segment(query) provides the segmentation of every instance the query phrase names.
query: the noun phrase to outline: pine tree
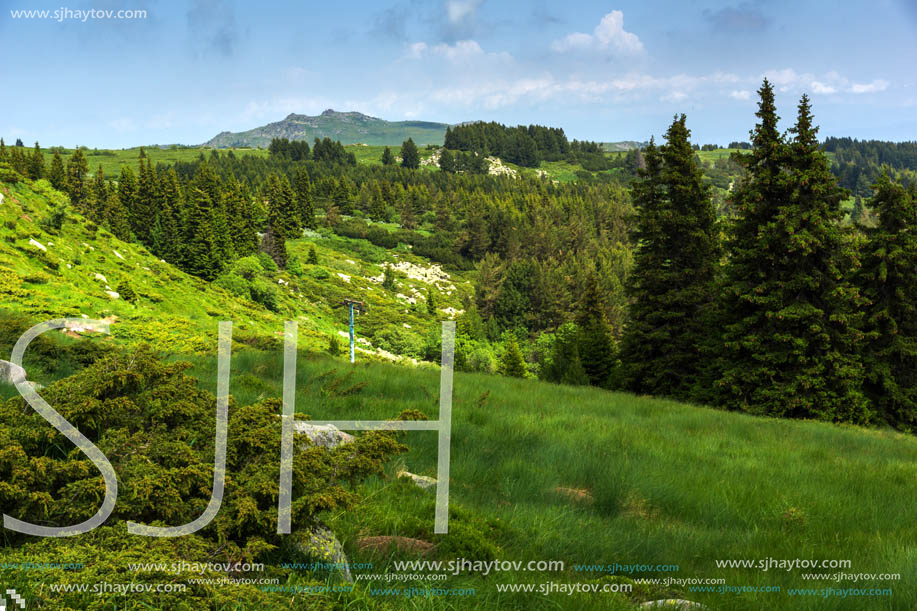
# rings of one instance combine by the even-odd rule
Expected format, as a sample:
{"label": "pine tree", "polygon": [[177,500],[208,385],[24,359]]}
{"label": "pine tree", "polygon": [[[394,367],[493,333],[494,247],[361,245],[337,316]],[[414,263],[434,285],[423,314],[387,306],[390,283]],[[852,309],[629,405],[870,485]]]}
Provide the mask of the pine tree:
{"label": "pine tree", "polygon": [[551,357],[542,373],[542,378],[550,382],[572,385],[587,385],[591,382],[581,362],[579,346],[582,331],[573,323],[567,323],[558,328],[551,352]]}
{"label": "pine tree", "polygon": [[408,169],[415,169],[419,168],[420,164],[419,152],[412,138],[409,138],[403,142],[401,149],[401,155],[402,159],[401,166]]}
{"label": "pine tree", "polygon": [[426,306],[428,314],[435,315],[437,311],[434,289],[436,288],[430,287],[427,292]]}
{"label": "pine tree", "polygon": [[265,188],[265,195],[268,201],[268,223],[273,227],[276,234],[281,235],[285,238],[298,236],[302,229],[299,211],[297,207],[293,190],[287,177],[274,174],[268,176]]}
{"label": "pine tree", "polygon": [[84,182],[89,170],[88,163],[80,148],[76,147],[74,152],[68,161],[67,166],[67,191],[72,203],[77,207],[81,207],[87,195]]}
{"label": "pine tree", "polygon": [[104,213],[105,223],[110,231],[119,239],[123,241],[130,241],[132,238],[126,212],[119,199],[118,191],[114,189],[109,189],[104,209]]}
{"label": "pine tree", "polygon": [[59,151],[56,149],[53,155],[48,177],[51,184],[57,191],[66,191],[67,187],[67,177],[62,158]]}
{"label": "pine tree", "polygon": [[456,164],[455,159],[451,152],[444,148],[440,153],[439,164],[441,171],[448,173],[455,173],[456,169]]}
{"label": "pine tree", "polygon": [[500,372],[506,376],[521,378],[525,377],[527,371],[524,359],[517,341],[514,335],[510,335],[505,344],[503,353],[500,364]]}
{"label": "pine tree", "polygon": [[386,146],[383,152],[381,160],[382,164],[386,166],[394,165],[395,159],[393,154],[388,146]]}
{"label": "pine tree", "polygon": [[314,245],[310,245],[310,247],[306,263],[310,265],[317,265],[319,262],[318,256]]}
{"label": "pine tree", "polygon": [[752,155],[740,158],[748,177],[733,191],[734,207],[739,215],[731,231],[722,310],[724,332],[720,352],[720,376],[716,383],[719,401],[728,408],[771,415],[863,423],[869,420],[869,410],[860,389],[863,373],[857,355],[861,333],[857,331],[858,294],[847,278],[856,261],[842,231],[840,202],[847,196],[830,173],[828,161],[819,148],[807,97],[802,97],[791,143],[778,134],[772,86],[765,80],[760,91],[759,122],[752,134]]}
{"label": "pine tree", "polygon": [[609,386],[615,365],[615,350],[610,328],[605,315],[605,299],[600,289],[597,275],[593,270],[587,274],[576,323],[580,329],[579,355],[590,384],[602,387]]}
{"label": "pine tree", "polygon": [[259,241],[251,198],[246,188],[234,179],[229,183],[226,198],[227,215],[229,219],[236,257],[243,257],[257,253],[259,248]]}
{"label": "pine tree", "polygon": [[8,162],[9,156],[9,152],[6,145],[2,138],[0,138],[0,162]]}
{"label": "pine tree", "polygon": [[33,153],[30,160],[29,169],[29,178],[33,180],[39,180],[45,176],[45,167],[44,156],[39,146],[39,142],[35,142]]}
{"label": "pine tree", "polygon": [[130,166],[122,165],[118,183],[118,196],[120,204],[124,210],[131,233],[144,222],[148,222],[148,219],[144,219],[143,212],[138,208],[137,187],[137,181],[134,173]]}
{"label": "pine tree", "polygon": [[222,261],[214,231],[213,222],[213,205],[209,194],[198,188],[191,188],[188,204],[189,208],[184,231],[185,235],[182,268],[187,272],[209,281],[215,279],[222,270]]}
{"label": "pine tree", "polygon": [[104,222],[105,218],[105,211],[108,205],[109,193],[109,186],[104,176],[103,168],[100,164],[91,182],[86,208],[86,214],[92,220],[98,223]]}
{"label": "pine tree", "polygon": [[866,309],[865,330],[868,338],[863,357],[866,374],[864,389],[880,419],[902,430],[913,432],[917,427],[917,233],[917,188],[912,184],[909,190],[892,181],[884,171],[875,187],[875,194],[869,205],[878,215],[878,226],[870,232],[864,251],[863,264],[857,275],[857,283],[869,303]]}
{"label": "pine tree", "polygon": [[314,230],[317,226],[314,214],[313,195],[312,184],[308,172],[304,166],[299,165],[295,169],[292,182],[296,208],[300,219],[300,226]]}
{"label": "pine tree", "polygon": [[637,227],[633,234],[634,242],[638,244],[633,270],[628,279],[627,292],[632,301],[628,326],[621,340],[622,385],[633,392],[666,396],[684,399],[688,398],[700,374],[698,352],[709,331],[709,315],[715,296],[715,275],[719,257],[719,247],[715,213],[709,188],[704,184],[702,171],[694,162],[694,156],[684,115],[680,115],[671,125],[666,135],[667,142],[658,152],[652,142],[645,152],[646,169],[640,172],[642,179],[634,188],[633,197],[638,213]]}

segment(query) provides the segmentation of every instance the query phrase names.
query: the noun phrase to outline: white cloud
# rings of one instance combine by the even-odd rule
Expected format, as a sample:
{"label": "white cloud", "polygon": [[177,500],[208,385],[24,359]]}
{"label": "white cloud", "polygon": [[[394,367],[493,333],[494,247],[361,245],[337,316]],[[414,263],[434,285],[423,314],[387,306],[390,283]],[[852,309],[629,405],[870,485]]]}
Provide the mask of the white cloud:
{"label": "white cloud", "polygon": [[578,32],[572,33],[561,39],[554,41],[551,46],[553,50],[558,52],[600,50],[622,55],[635,55],[644,52],[644,46],[637,35],[623,30],[623,13],[618,10],[614,10],[604,16],[591,34]]}
{"label": "white cloud", "polygon": [[888,88],[889,84],[888,82],[882,79],[877,79],[869,83],[862,84],[858,83],[853,83],[849,90],[851,93],[858,94],[871,93],[884,91]]}
{"label": "white cloud", "polygon": [[672,91],[667,94],[660,97],[660,101],[669,102],[677,102],[683,100],[687,98],[687,94],[681,91]]}
{"label": "white cloud", "polygon": [[455,64],[465,64],[476,61],[484,60],[490,62],[497,62],[504,63],[512,61],[512,56],[506,52],[489,53],[484,51],[475,40],[463,40],[452,44],[443,43],[435,45],[429,45],[423,42],[417,42],[409,45],[405,57],[412,59],[422,59],[428,57],[439,57]]}
{"label": "white cloud", "polygon": [[448,0],[446,3],[446,11],[449,22],[454,25],[458,25],[470,18],[473,17],[480,4],[480,0]]}
{"label": "white cloud", "polygon": [[818,94],[833,94],[837,92],[836,88],[818,81],[812,81],[810,85],[813,93]]}
{"label": "white cloud", "polygon": [[751,98],[751,91],[747,90],[732,90],[729,95],[733,98],[737,100],[746,101]]}

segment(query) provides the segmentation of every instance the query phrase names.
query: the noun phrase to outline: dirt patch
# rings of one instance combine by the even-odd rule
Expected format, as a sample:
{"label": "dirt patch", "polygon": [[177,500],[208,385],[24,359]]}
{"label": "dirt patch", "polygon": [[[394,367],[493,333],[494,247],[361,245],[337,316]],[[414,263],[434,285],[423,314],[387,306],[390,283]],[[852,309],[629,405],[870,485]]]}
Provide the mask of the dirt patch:
{"label": "dirt patch", "polygon": [[564,487],[558,487],[554,489],[556,493],[574,501],[582,503],[592,503],[594,499],[588,489],[583,489]]}
{"label": "dirt patch", "polygon": [[384,554],[394,550],[405,553],[414,554],[421,556],[426,556],[431,553],[435,546],[431,543],[418,539],[396,536],[376,536],[374,537],[365,537],[358,540],[358,546],[361,551],[371,551]]}

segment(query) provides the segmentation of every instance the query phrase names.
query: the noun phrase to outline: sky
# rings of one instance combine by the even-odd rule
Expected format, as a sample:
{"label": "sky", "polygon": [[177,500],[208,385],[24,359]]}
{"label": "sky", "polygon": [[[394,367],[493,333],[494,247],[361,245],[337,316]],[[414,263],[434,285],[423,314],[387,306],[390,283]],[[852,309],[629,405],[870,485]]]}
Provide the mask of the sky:
{"label": "sky", "polygon": [[[0,136],[33,144],[117,148],[155,144],[201,144],[221,131],[242,131],[282,119],[290,113],[315,115],[326,109],[355,111],[390,120],[413,119],[451,123],[489,119],[512,125],[535,123],[563,128],[570,138],[605,141],[660,139],[676,113],[685,113],[694,143],[722,143],[746,139],[755,122],[756,92],[765,76],[775,84],[783,129],[792,125],[800,95],[809,94],[821,135],[917,141],[917,0],[832,1],[822,0],[677,1],[415,0],[367,0],[282,2],[133,0],[0,0]],[[76,11],[146,11],[145,18],[84,17]],[[14,17],[14,11],[51,11],[49,19]]]}

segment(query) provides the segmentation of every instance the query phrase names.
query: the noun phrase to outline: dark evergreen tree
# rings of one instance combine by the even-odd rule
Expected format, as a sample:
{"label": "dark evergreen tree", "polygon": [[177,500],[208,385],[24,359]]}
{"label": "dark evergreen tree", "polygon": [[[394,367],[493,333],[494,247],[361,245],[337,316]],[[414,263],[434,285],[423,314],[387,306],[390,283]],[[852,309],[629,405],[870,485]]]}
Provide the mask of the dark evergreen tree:
{"label": "dark evergreen tree", "polygon": [[301,227],[315,229],[317,226],[314,214],[313,195],[312,183],[306,168],[298,165],[294,171],[292,182],[292,187],[294,194],[295,206],[299,215]]}
{"label": "dark evergreen tree", "polygon": [[310,265],[317,265],[319,262],[318,256],[314,245],[310,245],[310,247],[306,263]]}
{"label": "dark evergreen tree", "polygon": [[456,170],[456,164],[454,156],[451,152],[444,148],[440,153],[439,164],[441,171],[449,173],[454,173]]}
{"label": "dark evergreen tree", "polygon": [[225,198],[233,243],[236,257],[243,257],[257,253],[259,249],[259,242],[255,217],[250,194],[244,186],[233,178],[229,184]]}
{"label": "dark evergreen tree", "polygon": [[107,198],[104,209],[104,222],[113,235],[123,241],[130,241],[132,237],[125,209],[120,202],[117,189],[111,188],[108,191]]}
{"label": "dark evergreen tree", "polygon": [[275,229],[274,226],[269,224],[262,236],[260,249],[271,257],[280,269],[285,269],[288,259],[288,254],[285,242],[285,238],[283,234]]}
{"label": "dark evergreen tree", "polygon": [[85,179],[89,170],[88,163],[80,148],[76,147],[74,152],[68,161],[67,166],[67,191],[71,201],[74,205],[81,209],[87,195],[85,185]]}
{"label": "dark evergreen tree", "polygon": [[45,177],[45,167],[44,156],[41,150],[38,142],[35,142],[33,153],[30,159],[28,177],[33,180],[38,180]]}
{"label": "dark evergreen tree", "polygon": [[566,323],[557,330],[549,361],[540,375],[546,381],[563,384],[574,385],[588,385],[590,380],[582,364],[579,345],[581,337],[581,330],[573,323]]}
{"label": "dark evergreen tree", "polygon": [[401,149],[401,158],[402,156],[401,166],[408,169],[417,169],[420,165],[420,161],[419,152],[412,138],[409,138],[403,142]]}
{"label": "dark evergreen tree", "polygon": [[187,216],[184,228],[184,247],[182,268],[189,273],[210,281],[216,278],[222,270],[223,264],[213,225],[213,206],[210,195],[199,188],[192,188],[189,195]]}
{"label": "dark evergreen tree", "polygon": [[59,191],[67,191],[67,175],[62,158],[59,151],[56,149],[53,155],[48,178],[52,186]]}
{"label": "dark evergreen tree", "polygon": [[383,151],[382,158],[381,156],[381,161],[384,166],[389,166],[395,164],[395,159],[393,154],[388,146],[386,146]]}
{"label": "dark evergreen tree", "polygon": [[909,190],[891,180],[887,173],[882,173],[869,206],[878,215],[878,226],[870,232],[864,251],[863,264],[857,275],[857,282],[869,303],[866,310],[867,343],[862,357],[866,371],[864,389],[879,419],[905,431],[914,432],[917,427],[917,232],[917,187],[912,184]]}
{"label": "dark evergreen tree", "polygon": [[729,408],[771,415],[862,423],[871,420],[861,389],[863,371],[858,356],[862,335],[857,329],[859,297],[848,279],[856,261],[841,227],[840,203],[847,193],[838,186],[819,147],[807,97],[803,96],[789,143],[776,132],[777,118],[772,87],[766,80],[760,90],[759,123],[752,133],[753,153],[741,159],[748,176],[734,191],[733,200],[738,216],[731,232],[723,309],[723,339],[720,352],[720,377],[716,384],[720,402]]}
{"label": "dark evergreen tree", "polygon": [[120,204],[124,209],[131,232],[134,233],[135,229],[145,222],[149,223],[149,219],[144,218],[143,213],[138,204],[137,189],[137,181],[136,176],[130,166],[122,165],[120,175],[118,182],[118,195]]}
{"label": "dark evergreen tree", "polygon": [[105,178],[101,163],[91,181],[89,189],[89,196],[86,202],[86,215],[92,220],[98,223],[105,222],[105,212],[108,205],[109,193],[110,188]]}
{"label": "dark evergreen tree", "polygon": [[675,119],[666,134],[666,143],[658,153],[652,142],[645,152],[646,170],[639,173],[643,178],[634,188],[633,197],[638,213],[633,239],[638,244],[633,270],[628,278],[627,292],[632,300],[628,325],[621,341],[622,385],[633,392],[687,399],[700,376],[698,350],[709,333],[711,305],[715,297],[715,275],[719,260],[719,247],[716,218],[709,187],[704,184],[702,171],[694,162],[694,155],[683,115]]}
{"label": "dark evergreen tree", "polygon": [[605,298],[601,290],[597,276],[593,270],[586,274],[585,284],[579,306],[579,312],[576,321],[580,329],[579,352],[580,360],[591,385],[607,388],[611,383],[615,364],[615,347],[612,339],[611,330],[606,318],[605,309]]}

